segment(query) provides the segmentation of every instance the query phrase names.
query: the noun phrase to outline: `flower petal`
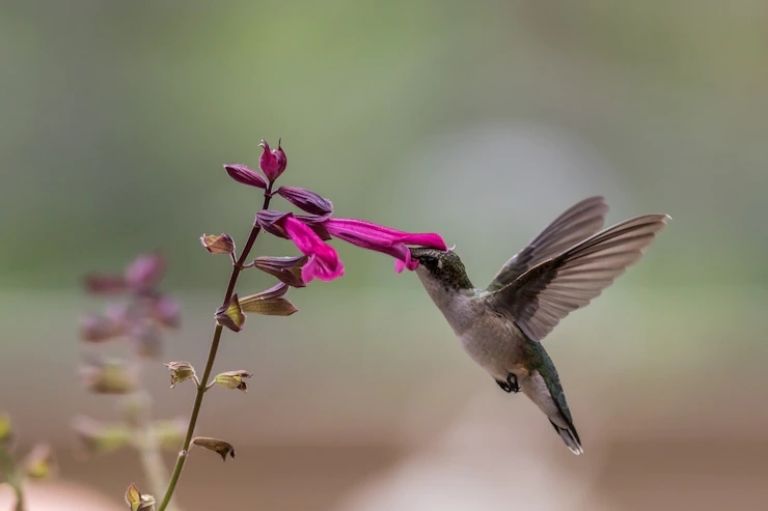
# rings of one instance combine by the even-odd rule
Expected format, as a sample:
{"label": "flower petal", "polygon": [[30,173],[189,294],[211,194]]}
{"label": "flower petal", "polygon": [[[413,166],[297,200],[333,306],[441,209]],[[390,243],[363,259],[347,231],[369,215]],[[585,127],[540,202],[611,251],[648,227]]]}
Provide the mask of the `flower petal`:
{"label": "flower petal", "polygon": [[302,269],[302,280],[307,283],[316,278],[327,281],[333,280],[342,276],[344,272],[344,268],[334,248],[327,244],[306,224],[290,215],[283,218],[281,222],[286,234],[303,254],[310,258]]}
{"label": "flower petal", "polygon": [[323,225],[330,235],[365,249],[381,252],[396,258],[399,262],[395,265],[395,271],[400,272],[405,268],[412,270],[418,266],[418,262],[411,259],[411,255],[407,245],[415,245],[444,250],[448,248],[441,236],[435,233],[410,233],[370,222],[356,219],[332,218],[324,222]]}

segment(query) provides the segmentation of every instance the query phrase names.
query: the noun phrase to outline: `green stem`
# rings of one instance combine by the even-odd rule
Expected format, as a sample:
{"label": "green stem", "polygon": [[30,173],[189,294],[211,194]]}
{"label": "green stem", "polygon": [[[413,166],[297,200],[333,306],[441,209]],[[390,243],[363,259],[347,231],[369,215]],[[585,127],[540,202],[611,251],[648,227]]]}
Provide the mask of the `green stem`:
{"label": "green stem", "polygon": [[26,509],[25,500],[23,490],[22,476],[19,473],[15,463],[12,457],[4,448],[0,447],[0,462],[2,470],[6,477],[6,481],[12,489],[14,493],[16,501],[14,507],[14,511],[25,511]]}
{"label": "green stem", "polygon": [[[223,327],[218,323],[215,328],[205,368],[202,376],[197,387],[195,399],[183,446],[178,456],[166,491],[162,501],[158,507],[158,511],[165,511],[169,504],[176,488],[186,461],[203,400],[211,374],[220,343]],[[260,228],[256,222],[252,227],[247,241],[239,257],[232,270],[223,301],[223,306],[228,305],[233,294],[238,278],[248,256],[260,232]],[[272,182],[265,191],[262,210],[268,209],[272,194]]]}
{"label": "green stem", "polygon": [[[139,401],[140,410],[137,415],[135,433],[138,437],[135,445],[145,474],[150,486],[153,495],[159,495],[163,492],[169,478],[167,469],[161,455],[161,450],[157,436],[152,428],[151,411],[151,398],[146,391],[141,390],[133,397]],[[178,507],[171,502],[168,507],[168,511],[179,511]]]}

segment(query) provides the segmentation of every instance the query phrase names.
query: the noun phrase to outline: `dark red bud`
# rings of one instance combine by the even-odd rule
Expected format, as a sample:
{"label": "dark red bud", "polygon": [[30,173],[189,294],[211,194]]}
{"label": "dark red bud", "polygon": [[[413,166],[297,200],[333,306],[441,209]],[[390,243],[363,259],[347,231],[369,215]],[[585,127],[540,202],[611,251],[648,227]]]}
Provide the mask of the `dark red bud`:
{"label": "dark red bud", "polygon": [[263,139],[261,143],[263,150],[260,160],[260,167],[271,183],[274,182],[284,171],[287,165],[287,158],[279,143],[277,149],[271,149],[268,143]]}
{"label": "dark red bud", "polygon": [[226,164],[224,167],[229,176],[240,183],[251,186],[263,189],[267,188],[267,184],[263,177],[247,166],[242,164]]}

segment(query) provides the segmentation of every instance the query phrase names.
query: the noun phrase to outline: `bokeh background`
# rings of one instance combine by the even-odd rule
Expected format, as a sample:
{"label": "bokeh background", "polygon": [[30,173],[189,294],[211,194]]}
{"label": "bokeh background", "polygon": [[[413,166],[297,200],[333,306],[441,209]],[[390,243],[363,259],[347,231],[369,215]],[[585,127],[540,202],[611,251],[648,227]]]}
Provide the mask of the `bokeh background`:
{"label": "bokeh background", "polygon": [[[395,275],[388,257],[339,245],[348,273],[340,282],[318,283],[290,295],[302,311],[289,319],[252,317],[241,335],[226,334],[216,368],[254,371],[248,394],[218,391],[207,396],[198,432],[227,438],[237,446],[238,458],[223,465],[215,456],[195,452],[181,483],[179,504],[187,511],[214,509],[379,511],[384,510],[479,510],[518,507],[535,510],[758,509],[768,498],[766,291],[768,156],[768,5],[763,1],[391,1],[387,2],[29,1],[1,1],[0,6],[0,322],[0,408],[13,416],[23,446],[47,438],[59,452],[60,481],[32,490],[58,496],[53,509],[85,509],[86,492],[118,507],[127,482],[145,480],[132,452],[86,459],[69,428],[72,416],[83,412],[106,420],[115,415],[112,399],[87,394],[78,381],[77,366],[93,350],[78,340],[79,317],[102,306],[81,292],[80,277],[89,270],[119,270],[140,251],[160,250],[169,264],[165,288],[183,303],[183,328],[169,335],[163,360],[189,359],[201,367],[229,269],[226,259],[210,257],[196,241],[201,232],[229,232],[241,242],[260,200],[256,190],[237,185],[222,172],[222,162],[258,163],[258,139],[282,140],[290,162],[283,183],[310,187],[333,199],[339,216],[361,217],[410,230],[436,230],[455,243],[477,285],[488,281],[501,264],[561,211],[583,197],[603,193],[611,204],[610,223],[645,212],[667,212],[674,218],[642,262],[586,309],[570,316],[545,341],[564,383],[587,454],[574,458],[524,396],[507,396],[467,358],[413,274]],[[144,373],[159,416],[185,416],[191,407],[192,387],[170,388],[159,360]],[[264,237],[257,247],[262,254],[293,253],[289,243]],[[258,291],[270,281],[252,271],[241,279],[240,292]]]}

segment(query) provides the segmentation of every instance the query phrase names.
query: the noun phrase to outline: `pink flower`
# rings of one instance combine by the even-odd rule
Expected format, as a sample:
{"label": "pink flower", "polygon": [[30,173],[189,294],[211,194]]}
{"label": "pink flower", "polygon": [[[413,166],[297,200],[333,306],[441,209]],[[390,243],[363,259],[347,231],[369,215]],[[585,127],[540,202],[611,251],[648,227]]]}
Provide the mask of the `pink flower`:
{"label": "pink flower", "polygon": [[330,281],[340,277],[344,274],[344,267],[335,249],[326,243],[309,227],[303,222],[289,214],[284,216],[278,221],[287,236],[308,259],[301,271],[302,280],[307,284],[316,278],[320,280]]}
{"label": "pink flower", "polygon": [[262,140],[260,145],[262,146],[263,150],[260,160],[260,167],[271,183],[274,182],[283,172],[287,165],[287,158],[285,153],[281,147],[279,141],[277,149],[271,149],[268,143],[264,140]]}
{"label": "pink flower", "polygon": [[[412,233],[358,219],[332,218],[325,216],[295,216],[291,213],[269,210],[258,213],[257,219],[262,228],[277,236],[290,238],[297,242],[292,235],[288,233],[287,222],[295,226],[301,225],[304,232],[311,232],[317,243],[323,243],[323,239],[337,238],[362,248],[388,254],[396,259],[395,269],[398,273],[405,269],[414,270],[418,265],[418,260],[412,259],[409,247],[413,246],[447,250],[447,245],[442,237],[435,233]],[[297,243],[301,251],[306,254]]]}
{"label": "pink flower", "polygon": [[359,247],[384,253],[396,258],[395,268],[398,273],[405,269],[414,270],[418,265],[418,261],[411,258],[411,253],[408,246],[416,246],[446,250],[447,246],[442,237],[435,233],[411,233],[357,219],[330,218],[320,223],[322,227],[333,237],[338,238]]}

